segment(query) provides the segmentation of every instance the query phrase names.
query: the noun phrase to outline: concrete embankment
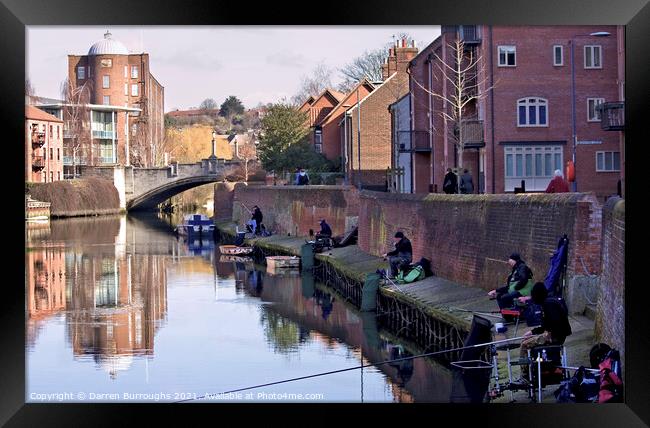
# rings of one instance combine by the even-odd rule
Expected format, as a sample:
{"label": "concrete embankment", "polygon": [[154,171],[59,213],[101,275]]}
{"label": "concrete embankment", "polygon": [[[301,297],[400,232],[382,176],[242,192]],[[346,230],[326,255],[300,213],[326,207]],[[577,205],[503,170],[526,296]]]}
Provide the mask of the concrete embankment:
{"label": "concrete embankment", "polygon": [[[465,333],[469,331],[474,312],[484,313],[489,318],[491,312],[498,310],[496,303],[488,299],[484,290],[477,287],[471,287],[434,276],[412,284],[398,285],[385,285],[379,288],[380,298],[394,299],[406,307],[415,309],[450,326],[460,332]],[[360,284],[365,280],[366,274],[388,266],[382,258],[363,252],[357,245],[332,250],[315,256],[317,260],[334,268],[347,278]],[[569,363],[576,366],[589,364],[588,354],[593,342],[593,321],[581,315],[572,315],[570,321],[574,333],[567,340],[566,344]],[[305,244],[305,237],[275,235],[263,238],[248,239],[247,243],[270,253],[281,253],[300,256],[300,247]],[[216,223],[220,233],[233,237],[235,233],[235,222],[221,221]],[[492,322],[499,322],[499,316],[492,314]],[[525,324],[519,327],[519,333],[526,332]]]}
{"label": "concrete embankment", "polygon": [[118,192],[112,182],[99,178],[91,178],[59,181],[48,183],[36,183],[31,186],[30,191],[31,197],[36,200],[50,203],[50,216],[55,217],[64,217],[87,216],[114,214],[121,212]]}

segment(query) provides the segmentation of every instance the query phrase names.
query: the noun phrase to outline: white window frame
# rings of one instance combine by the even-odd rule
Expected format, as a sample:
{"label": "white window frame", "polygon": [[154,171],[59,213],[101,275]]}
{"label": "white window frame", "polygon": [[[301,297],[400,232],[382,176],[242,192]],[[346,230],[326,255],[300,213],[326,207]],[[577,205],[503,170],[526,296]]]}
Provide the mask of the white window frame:
{"label": "white window frame", "polygon": [[[620,151],[596,151],[595,162],[596,160],[596,172],[620,172]],[[612,169],[605,169],[606,163],[606,157],[608,153],[612,155]],[[614,155],[615,153],[619,155],[619,168],[614,170]],[[603,163],[602,161],[603,168],[601,169],[599,168],[598,161],[599,155],[603,155]]]}
{"label": "white window frame", "polygon": [[[587,98],[587,121],[590,122],[601,122],[601,117],[600,113],[597,109],[598,105],[602,104],[605,102],[605,98]],[[589,114],[591,113],[590,108],[590,103],[594,101],[594,112],[595,116],[593,117]]]}
{"label": "white window frame", "polygon": [[77,79],[80,80],[85,80],[86,78],[85,68],[84,66],[81,66],[77,67]]}
{"label": "white window frame", "polygon": [[110,96],[105,95],[104,97],[103,95],[103,105],[110,105]]}
{"label": "white window frame", "polygon": [[128,83],[125,83],[124,86],[124,95],[127,96],[129,95],[129,92]]}
{"label": "white window frame", "polygon": [[[584,69],[603,69],[603,64],[602,45],[585,45],[583,50],[584,58]],[[594,60],[595,58],[594,53],[596,49],[594,48],[598,48],[598,52],[599,66],[594,66],[595,61]],[[592,65],[587,64],[587,50],[591,50]]]}
{"label": "white window frame", "polygon": [[135,96],[134,97],[138,96],[139,90],[139,85],[137,84],[131,84],[131,96]]}
{"label": "white window frame", "polygon": [[[556,66],[564,66],[564,53],[563,46],[561,45],[554,45],[553,48],[553,65]],[[560,53],[560,61],[558,64],[556,61],[556,52],[559,47]]]}
{"label": "white window frame", "polygon": [[124,78],[128,78],[128,67],[126,64],[124,67]]}
{"label": "white window frame", "polygon": [[[547,99],[539,97],[526,97],[518,99],[516,104],[517,118],[517,127],[549,127],[549,104]],[[536,106],[536,124],[529,124],[530,121],[528,117],[529,107],[531,106]],[[520,105],[524,105],[526,113],[526,123],[521,125],[520,121],[520,113],[519,109]],[[539,112],[541,106],[545,106],[545,124],[540,124],[540,116]],[[528,101],[533,98],[536,101],[532,103]],[[523,101],[523,104],[519,104]]]}
{"label": "white window frame", "polygon": [[[561,169],[564,162],[564,145],[557,145],[541,144],[539,145],[505,145],[503,151],[503,165],[504,189],[506,192],[513,191],[515,187],[519,187],[522,179],[526,181],[526,189],[532,191],[544,191],[550,181],[554,176],[554,171],[559,168],[555,158],[559,155],[559,164]],[[512,156],[512,174],[508,176],[508,156]],[[517,156],[521,156],[521,175],[517,175]],[[531,172],[527,170],[526,159],[526,155],[531,156],[530,161]],[[550,167],[547,167],[547,155],[550,155]],[[537,161],[539,155],[539,164]]]}
{"label": "white window frame", "polygon": [[[516,47],[515,45],[500,45],[497,50],[498,62],[498,67],[516,67],[517,62]],[[510,65],[511,64],[507,64],[508,54],[511,50],[514,55],[514,64]],[[502,50],[506,52],[505,53],[506,57],[505,58],[506,61],[503,65],[501,62],[501,54]]]}
{"label": "white window frame", "polygon": [[138,66],[131,66],[131,78],[133,79],[137,79],[139,76],[139,71]]}
{"label": "white window frame", "polygon": [[105,89],[109,89],[110,87],[110,75],[103,75],[102,78],[102,88]]}

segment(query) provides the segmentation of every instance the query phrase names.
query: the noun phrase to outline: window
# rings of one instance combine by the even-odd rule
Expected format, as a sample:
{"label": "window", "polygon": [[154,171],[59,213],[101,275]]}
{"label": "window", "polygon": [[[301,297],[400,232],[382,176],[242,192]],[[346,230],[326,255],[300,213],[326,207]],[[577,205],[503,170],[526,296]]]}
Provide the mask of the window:
{"label": "window", "polygon": [[134,96],[138,96],[138,84],[132,84],[131,87],[131,95]]}
{"label": "window", "polygon": [[618,152],[600,151],[596,153],[596,172],[603,172],[620,171],[620,153]]}
{"label": "window", "polygon": [[57,139],[60,139],[60,126],[57,126]]}
{"label": "window", "polygon": [[545,190],[553,176],[556,169],[562,170],[563,158],[563,146],[559,145],[544,146],[530,145],[507,145],[504,147],[505,165],[505,191],[513,191],[515,187],[519,187],[524,179],[527,190],[540,191]]}
{"label": "window", "polygon": [[103,96],[103,104],[106,105],[110,105],[110,97],[108,96]]}
{"label": "window", "polygon": [[600,122],[601,120],[600,111],[597,107],[605,102],[604,98],[588,98],[588,119],[587,117],[588,122]]}
{"label": "window", "polygon": [[498,65],[502,67],[512,66],[516,66],[516,46],[498,46]]}
{"label": "window", "polygon": [[553,58],[554,56],[553,65],[556,66],[563,66],[563,46],[559,45],[554,45],[553,48]]}
{"label": "window", "polygon": [[61,149],[57,148],[57,160],[60,160],[60,150]]}
{"label": "window", "polygon": [[517,101],[517,123],[518,127],[541,126],[548,126],[548,117],[547,100],[542,98],[524,98]]}
{"label": "window", "polygon": [[80,81],[81,80],[85,79],[85,67],[81,66],[79,67],[77,67],[77,77]]}
{"label": "window", "polygon": [[128,78],[128,66],[125,65],[124,68],[124,78]]}
{"label": "window", "polygon": [[136,66],[131,66],[131,78],[138,78],[138,67]]}
{"label": "window", "polygon": [[600,45],[588,45],[584,47],[584,69],[598,69],[602,68],[602,50]]}
{"label": "window", "polygon": [[50,153],[49,157],[50,155],[50,160],[53,160],[54,159],[53,154],[53,148],[50,148]]}
{"label": "window", "polygon": [[124,85],[124,95],[128,96],[128,85],[126,82]]}
{"label": "window", "polygon": [[106,75],[104,75],[103,78],[103,83],[102,87],[105,88],[110,88],[110,76]]}
{"label": "window", "polygon": [[54,180],[53,171],[50,171],[50,182],[53,182]]}
{"label": "window", "polygon": [[101,67],[107,68],[112,67],[112,59],[108,58],[103,58],[105,59],[101,59],[100,64],[101,62]]}
{"label": "window", "polygon": [[137,126],[138,125],[134,124],[132,126],[132,135],[135,136],[137,132]]}
{"label": "window", "polygon": [[49,131],[50,130],[49,134],[49,138],[52,138],[53,132],[53,125],[50,125]]}
{"label": "window", "polygon": [[57,173],[57,180],[59,180],[60,182],[61,178],[61,173],[59,170]]}

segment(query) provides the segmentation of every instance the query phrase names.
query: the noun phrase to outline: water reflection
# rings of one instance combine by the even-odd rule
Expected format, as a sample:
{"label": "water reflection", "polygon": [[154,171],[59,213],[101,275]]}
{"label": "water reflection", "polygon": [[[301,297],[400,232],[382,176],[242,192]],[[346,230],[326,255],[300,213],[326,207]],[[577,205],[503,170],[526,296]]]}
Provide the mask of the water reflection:
{"label": "water reflection", "polygon": [[[28,391],[58,391],[63,383],[79,390],[160,392],[177,390],[214,392],[336,369],[400,358],[421,352],[378,327],[374,313],[361,313],[330,290],[293,268],[270,273],[247,257],[222,256],[211,239],[189,241],[172,235],[173,223],[151,216],[108,217],[54,221],[48,224],[28,224],[26,230],[27,348],[28,354]],[[436,362],[419,358],[279,386],[268,391],[325,392],[327,401],[351,401],[447,402],[459,395],[451,372]]]}

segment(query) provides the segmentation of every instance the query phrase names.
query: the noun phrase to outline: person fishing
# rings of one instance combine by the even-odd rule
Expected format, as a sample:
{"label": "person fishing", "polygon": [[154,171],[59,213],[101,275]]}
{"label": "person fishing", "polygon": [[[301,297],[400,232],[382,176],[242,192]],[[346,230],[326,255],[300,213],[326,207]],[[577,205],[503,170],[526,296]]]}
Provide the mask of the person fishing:
{"label": "person fishing", "polygon": [[488,295],[491,299],[495,297],[500,309],[511,308],[516,298],[529,295],[533,286],[532,280],[533,274],[531,269],[527,266],[518,253],[512,253],[508,259],[508,263],[512,269],[510,274],[507,279],[507,285],[490,291]]}
{"label": "person fishing", "polygon": [[332,231],[331,227],[327,224],[325,219],[321,219],[319,222],[321,229],[316,236],[317,240],[319,238],[331,238],[332,234]]}
{"label": "person fishing", "polygon": [[395,250],[388,252],[383,255],[384,258],[388,258],[391,271],[391,279],[397,277],[399,269],[411,263],[412,259],[412,246],[410,240],[399,230],[394,236],[393,241],[394,239]]}
{"label": "person fishing", "polygon": [[263,215],[260,209],[256,204],[255,206],[253,206],[252,218],[251,219],[254,223],[254,227],[253,231],[255,234],[259,234],[263,218]]}

